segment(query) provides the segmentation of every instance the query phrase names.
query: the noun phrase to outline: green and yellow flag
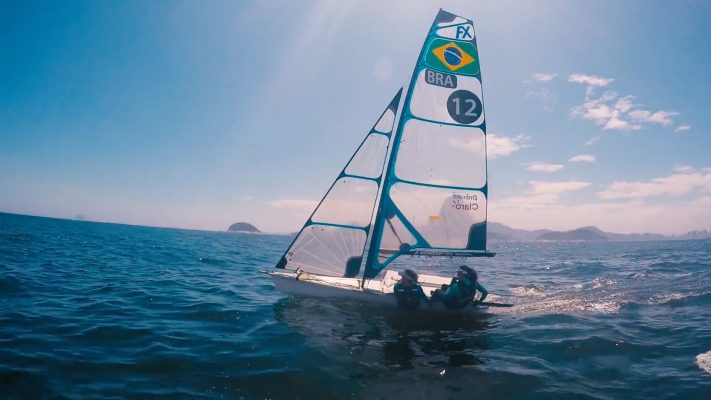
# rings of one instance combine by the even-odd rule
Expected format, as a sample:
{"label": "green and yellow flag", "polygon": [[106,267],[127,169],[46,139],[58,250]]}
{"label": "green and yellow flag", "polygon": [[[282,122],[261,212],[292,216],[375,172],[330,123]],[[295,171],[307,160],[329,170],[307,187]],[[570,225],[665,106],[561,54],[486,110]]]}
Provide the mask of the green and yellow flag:
{"label": "green and yellow flag", "polygon": [[476,75],[479,71],[479,65],[477,49],[473,44],[466,42],[461,42],[438,38],[430,41],[425,58],[425,63],[428,67],[447,72],[452,72],[465,75]]}

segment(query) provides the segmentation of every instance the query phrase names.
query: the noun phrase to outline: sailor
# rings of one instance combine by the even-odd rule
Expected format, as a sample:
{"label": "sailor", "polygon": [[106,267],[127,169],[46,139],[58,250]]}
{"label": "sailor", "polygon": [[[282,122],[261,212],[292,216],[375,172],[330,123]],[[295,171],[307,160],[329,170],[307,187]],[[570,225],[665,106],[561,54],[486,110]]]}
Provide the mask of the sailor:
{"label": "sailor", "polygon": [[[447,309],[460,309],[472,304],[476,305],[484,301],[489,292],[478,282],[478,275],[475,270],[465,265],[461,265],[457,273],[456,277],[454,277],[449,285],[442,285],[442,288],[431,292],[433,302],[441,300]],[[480,298],[475,300],[476,293],[478,290],[481,294]]]}
{"label": "sailor", "polygon": [[429,305],[429,301],[422,288],[418,283],[418,276],[416,272],[410,269],[405,269],[404,271],[400,271],[401,280],[394,285],[393,292],[396,298],[398,306],[403,309],[415,309],[419,307],[422,302]]}

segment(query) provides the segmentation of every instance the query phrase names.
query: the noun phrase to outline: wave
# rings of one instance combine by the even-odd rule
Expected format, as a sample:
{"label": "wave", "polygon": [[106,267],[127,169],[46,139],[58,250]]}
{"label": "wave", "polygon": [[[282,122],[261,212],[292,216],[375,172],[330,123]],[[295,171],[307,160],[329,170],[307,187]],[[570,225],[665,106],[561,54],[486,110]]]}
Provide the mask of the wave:
{"label": "wave", "polygon": [[[618,313],[625,303],[618,301],[592,301],[579,298],[563,299],[558,299],[550,298],[534,302],[526,303],[519,303],[510,309],[509,313],[529,313],[533,314],[540,313],[566,313],[589,312],[611,314]],[[506,313],[506,310],[501,311]]]}
{"label": "wave", "polygon": [[693,301],[702,301],[706,300],[711,299],[711,293],[707,292],[701,293],[681,293],[673,292],[654,296],[650,298],[646,304],[656,305],[667,304],[672,304],[683,303]]}
{"label": "wave", "polygon": [[688,294],[686,295],[681,293],[677,293],[673,292],[674,293],[669,293],[653,297],[650,301],[649,304],[665,304],[673,302],[677,302],[684,299],[688,298]]}
{"label": "wave", "polygon": [[599,289],[605,286],[615,285],[616,281],[608,278],[597,278],[590,282],[592,290],[593,289]]}
{"label": "wave", "polygon": [[3,398],[63,398],[52,390],[50,382],[44,377],[38,373],[15,369],[8,369],[2,368],[0,371],[0,388],[2,386]]}
{"label": "wave", "polygon": [[710,374],[711,374],[711,351],[710,351],[703,353],[696,356],[696,364],[702,369]]}
{"label": "wave", "polygon": [[515,286],[508,289],[513,294],[517,296],[526,297],[538,297],[545,296],[546,290],[543,285],[533,284],[535,285],[529,285]]}
{"label": "wave", "polygon": [[87,342],[96,343],[105,343],[110,342],[115,343],[129,341],[140,338],[145,338],[153,336],[155,332],[151,329],[135,327],[129,327],[117,325],[104,325],[100,326],[93,326],[71,336],[75,339]]}
{"label": "wave", "polygon": [[0,294],[19,294],[25,292],[22,286],[22,282],[23,281],[12,275],[8,275],[4,277],[0,277]]}

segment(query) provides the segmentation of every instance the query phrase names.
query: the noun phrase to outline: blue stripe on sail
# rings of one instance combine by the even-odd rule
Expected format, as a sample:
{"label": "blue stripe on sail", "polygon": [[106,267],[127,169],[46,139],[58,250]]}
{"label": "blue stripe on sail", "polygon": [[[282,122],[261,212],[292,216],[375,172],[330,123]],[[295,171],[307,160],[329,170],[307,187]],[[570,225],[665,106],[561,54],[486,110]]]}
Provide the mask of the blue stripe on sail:
{"label": "blue stripe on sail", "polygon": [[363,230],[367,232],[367,231],[370,226],[370,224],[363,227],[359,226],[340,224],[330,223],[320,222],[310,221],[304,226],[306,227],[314,225],[316,225],[332,227],[348,229],[352,229]]}
{"label": "blue stripe on sail", "polygon": [[485,126],[485,122],[479,125],[465,125],[453,123],[436,121],[415,116],[408,111],[407,116],[408,121],[412,119],[418,120],[434,124],[440,125],[444,125],[460,127],[465,128],[478,128],[486,134],[483,128],[481,127]]}
{"label": "blue stripe on sail", "polygon": [[430,245],[428,242],[410,222],[401,211],[394,203],[390,198],[390,206],[392,207],[395,214],[400,220],[403,224],[410,232],[416,240],[419,245],[429,247]]}
{"label": "blue stripe on sail", "polygon": [[[453,71],[440,68],[436,66],[432,66],[426,65],[424,61],[419,63],[416,70],[418,74],[421,70],[426,68],[429,69],[440,72],[448,74],[452,74],[454,72]],[[455,70],[454,73],[461,76],[472,77],[477,77],[477,79],[480,75],[480,72],[474,75],[462,74],[457,74]],[[450,41],[456,41],[453,39],[448,39],[450,38],[446,39]],[[434,37],[438,37],[435,34]]]}
{"label": "blue stripe on sail", "polygon": [[349,174],[345,172],[344,172],[339,176],[338,180],[339,179],[346,177],[357,179],[361,179],[363,180],[374,181],[379,187],[380,183],[380,178],[382,174],[377,176],[378,177],[371,178],[373,177],[368,177],[356,175]]}
{"label": "blue stripe on sail", "polygon": [[475,188],[468,187],[450,186],[434,184],[412,181],[401,179],[396,177],[392,177],[389,181],[388,185],[390,187],[394,184],[399,182],[414,185],[428,187],[447,189],[456,190],[468,191],[473,190],[480,191],[486,194],[488,185],[484,185],[483,187]]}

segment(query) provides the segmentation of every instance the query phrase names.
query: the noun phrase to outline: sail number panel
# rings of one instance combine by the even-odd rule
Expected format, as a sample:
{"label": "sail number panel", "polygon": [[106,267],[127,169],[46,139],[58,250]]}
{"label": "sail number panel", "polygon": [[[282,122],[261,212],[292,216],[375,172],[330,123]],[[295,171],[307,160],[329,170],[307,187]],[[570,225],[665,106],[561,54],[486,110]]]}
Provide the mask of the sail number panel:
{"label": "sail number panel", "polygon": [[[435,71],[428,69],[421,69],[418,74],[413,90],[409,105],[410,111],[415,117],[436,122],[441,122],[453,124],[474,125],[480,125],[483,121],[482,90],[480,81],[476,77],[464,76],[454,76],[450,74],[443,74],[438,78]],[[457,80],[448,80],[446,75],[451,76]]]}
{"label": "sail number panel", "polygon": [[436,71],[429,69],[425,69],[425,80],[428,84],[447,88],[454,89],[457,87],[457,79],[456,75],[448,74]]}
{"label": "sail number panel", "polygon": [[457,90],[451,94],[447,100],[447,109],[451,118],[461,124],[470,124],[478,120],[482,113],[483,107],[481,100],[472,92],[465,90]]}

